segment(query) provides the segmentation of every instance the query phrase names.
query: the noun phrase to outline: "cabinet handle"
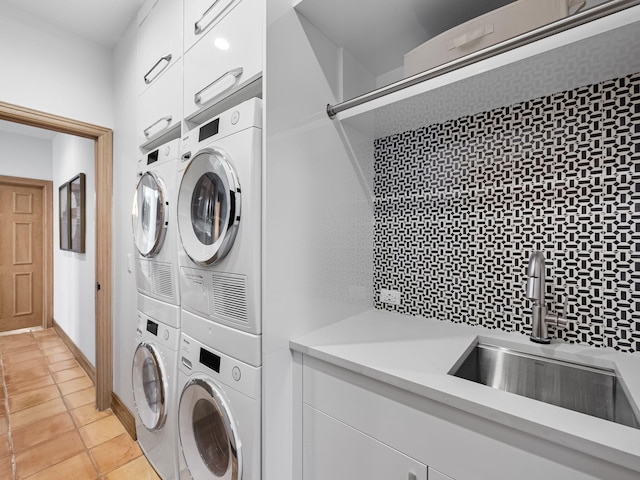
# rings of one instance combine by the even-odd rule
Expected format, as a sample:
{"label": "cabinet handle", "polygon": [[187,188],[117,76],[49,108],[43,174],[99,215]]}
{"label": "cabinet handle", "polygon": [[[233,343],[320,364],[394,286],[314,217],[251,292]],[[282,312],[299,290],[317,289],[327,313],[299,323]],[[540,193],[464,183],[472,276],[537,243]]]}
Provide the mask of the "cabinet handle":
{"label": "cabinet handle", "polygon": [[241,67],[229,71],[205,87],[194,95],[194,102],[198,105],[204,104],[235,86],[239,78],[243,72],[243,68]]}
{"label": "cabinet handle", "polygon": [[415,473],[413,472],[409,472],[408,475],[408,480],[417,480],[417,477]]}
{"label": "cabinet handle", "polygon": [[[168,67],[172,58],[172,54],[168,54],[168,55],[161,57],[153,66],[143,77],[146,84],[150,84],[154,79],[158,77],[158,75]],[[154,71],[162,62],[166,62],[153,76],[151,75]]]}
{"label": "cabinet handle", "polygon": [[194,31],[196,35],[200,34],[222,13],[223,13],[230,4],[233,3],[233,0],[226,0],[226,4],[224,4],[217,14],[211,15],[214,9],[222,0],[215,0],[211,6],[204,12],[199,20],[195,22],[194,27]]}
{"label": "cabinet handle", "polygon": [[[149,138],[158,133],[164,130],[170,126],[172,120],[172,116],[170,115],[159,119],[143,130],[143,132],[146,138]],[[156,126],[163,122],[167,122],[165,126],[151,133],[151,130]]]}

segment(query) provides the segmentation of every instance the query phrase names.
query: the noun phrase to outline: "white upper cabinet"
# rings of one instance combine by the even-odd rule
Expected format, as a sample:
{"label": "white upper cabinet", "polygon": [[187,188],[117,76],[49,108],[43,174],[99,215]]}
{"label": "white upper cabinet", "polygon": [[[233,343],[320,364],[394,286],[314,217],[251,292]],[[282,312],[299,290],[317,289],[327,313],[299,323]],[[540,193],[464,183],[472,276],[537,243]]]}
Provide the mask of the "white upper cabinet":
{"label": "white upper cabinet", "polygon": [[263,31],[264,17],[262,0],[242,0],[210,29],[192,48],[185,53],[184,64],[184,117],[189,120],[262,76],[263,65]]}
{"label": "white upper cabinet", "polygon": [[186,52],[235,7],[242,0],[186,0],[184,6],[184,51]]}
{"label": "white upper cabinet", "polygon": [[176,63],[182,56],[182,23],[183,2],[179,0],[158,0],[149,12],[148,4],[144,5],[139,16],[138,41],[138,68],[137,75],[138,93],[142,94],[146,89],[168,71],[170,66]]}

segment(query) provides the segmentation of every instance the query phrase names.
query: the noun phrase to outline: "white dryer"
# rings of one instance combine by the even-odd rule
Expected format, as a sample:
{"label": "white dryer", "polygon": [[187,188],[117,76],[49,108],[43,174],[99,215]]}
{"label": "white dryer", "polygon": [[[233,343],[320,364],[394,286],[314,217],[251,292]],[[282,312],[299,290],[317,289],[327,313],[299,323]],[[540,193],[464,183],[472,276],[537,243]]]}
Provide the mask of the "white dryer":
{"label": "white dryer", "polygon": [[[178,412],[178,429],[180,445],[180,480],[224,479],[229,480],[261,480],[261,367],[255,367],[225,353],[229,351],[229,343],[219,340],[213,334],[205,345],[183,331],[181,337],[179,371],[179,384],[180,396]],[[235,329],[229,329],[238,335],[248,335]],[[201,318],[201,322],[211,323]]]}
{"label": "white dryer", "polygon": [[183,309],[214,321],[254,334],[261,334],[261,174],[261,99],[255,98],[244,102],[189,132],[182,140],[183,153],[179,170],[178,215],[180,280]]}
{"label": "white dryer", "polygon": [[136,335],[136,348],[133,359],[132,372],[132,384],[136,415],[136,426],[138,442],[146,457],[163,480],[178,479],[179,469],[177,431],[177,367],[180,330],[169,325],[177,323],[174,317],[180,315],[179,307],[166,304],[138,294],[138,325]]}
{"label": "white dryer", "polygon": [[177,252],[176,197],[178,168],[180,153],[179,145],[180,139],[176,139],[163,145],[139,159],[137,171],[138,179],[135,192],[132,210],[132,218],[136,258],[136,283],[139,292],[162,301],[176,305],[180,304]]}

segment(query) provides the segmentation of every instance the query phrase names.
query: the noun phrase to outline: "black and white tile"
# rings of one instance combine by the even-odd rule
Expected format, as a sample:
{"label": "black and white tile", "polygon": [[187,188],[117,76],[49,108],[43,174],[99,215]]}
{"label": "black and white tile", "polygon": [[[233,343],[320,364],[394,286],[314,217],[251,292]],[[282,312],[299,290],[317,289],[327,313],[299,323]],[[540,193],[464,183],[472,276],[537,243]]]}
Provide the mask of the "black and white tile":
{"label": "black and white tile", "polygon": [[530,333],[530,304],[524,297],[526,267],[532,251],[542,250],[547,260],[547,302],[553,305],[563,305],[570,325],[555,335],[570,342],[609,347],[628,352],[640,351],[640,77],[639,73],[377,139],[374,145],[374,292],[384,288],[401,290],[402,304],[397,307],[383,304],[375,297],[376,308],[517,332]]}

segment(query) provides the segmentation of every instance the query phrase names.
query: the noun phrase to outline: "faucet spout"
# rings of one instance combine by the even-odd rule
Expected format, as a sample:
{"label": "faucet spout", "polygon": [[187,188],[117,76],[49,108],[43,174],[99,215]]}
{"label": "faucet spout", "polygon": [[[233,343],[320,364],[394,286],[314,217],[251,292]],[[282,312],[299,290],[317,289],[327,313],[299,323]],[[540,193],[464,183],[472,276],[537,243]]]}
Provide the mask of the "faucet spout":
{"label": "faucet spout", "polygon": [[534,301],[536,306],[544,305],[545,287],[545,258],[543,252],[537,251],[531,255],[529,262],[527,272],[528,279],[526,289],[526,297]]}

